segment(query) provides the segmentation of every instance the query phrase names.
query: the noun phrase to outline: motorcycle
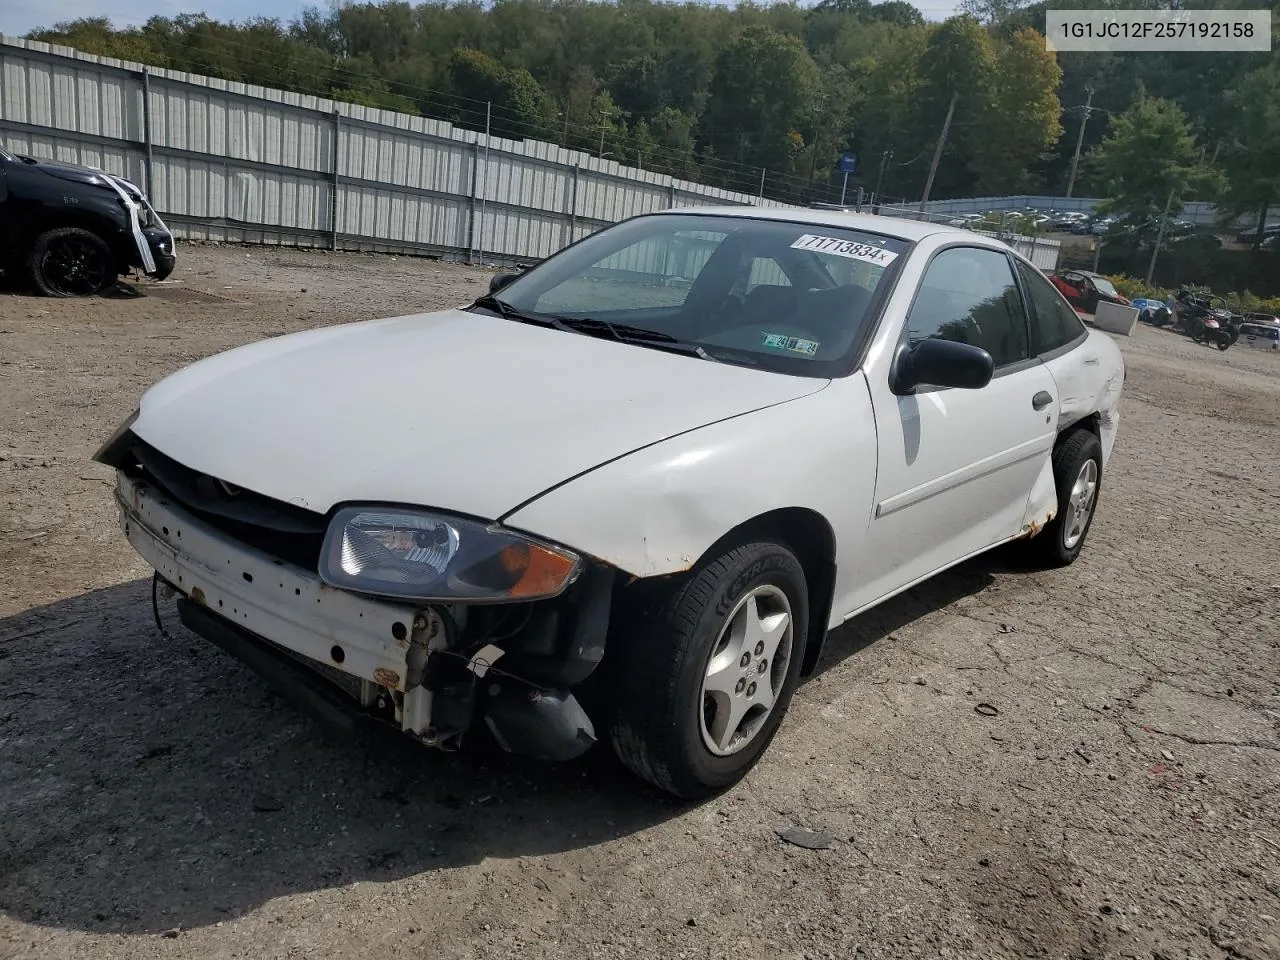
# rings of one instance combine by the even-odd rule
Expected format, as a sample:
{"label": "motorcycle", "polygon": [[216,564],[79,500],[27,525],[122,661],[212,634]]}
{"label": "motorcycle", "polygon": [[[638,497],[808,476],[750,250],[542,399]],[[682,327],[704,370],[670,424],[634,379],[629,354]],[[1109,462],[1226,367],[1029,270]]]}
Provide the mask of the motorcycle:
{"label": "motorcycle", "polygon": [[1227,309],[1225,299],[1214,295],[1196,296],[1182,290],[1175,299],[1174,329],[1189,335],[1194,342],[1215,345],[1221,351],[1225,351],[1238,340],[1240,327],[1243,318]]}

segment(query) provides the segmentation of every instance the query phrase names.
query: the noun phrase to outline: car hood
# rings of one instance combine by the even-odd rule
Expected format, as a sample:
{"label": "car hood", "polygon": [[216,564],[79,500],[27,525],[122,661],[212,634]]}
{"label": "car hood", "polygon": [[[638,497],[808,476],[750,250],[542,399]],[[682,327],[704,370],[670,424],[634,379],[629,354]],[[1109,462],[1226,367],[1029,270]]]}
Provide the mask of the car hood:
{"label": "car hood", "polygon": [[44,161],[29,157],[19,156],[18,158],[23,164],[44,174],[61,180],[108,190],[113,190],[109,181],[113,181],[125,189],[136,200],[142,196],[142,191],[137,185],[121,177],[110,175],[101,170],[53,161]]}
{"label": "car hood", "polygon": [[351,501],[408,502],[495,520],[556,485],[634,450],[699,427],[819,391],[829,380],[788,376],[455,310],[319,329],[259,342],[199,361],[146,391],[132,432],[183,465],[240,487],[317,512]]}

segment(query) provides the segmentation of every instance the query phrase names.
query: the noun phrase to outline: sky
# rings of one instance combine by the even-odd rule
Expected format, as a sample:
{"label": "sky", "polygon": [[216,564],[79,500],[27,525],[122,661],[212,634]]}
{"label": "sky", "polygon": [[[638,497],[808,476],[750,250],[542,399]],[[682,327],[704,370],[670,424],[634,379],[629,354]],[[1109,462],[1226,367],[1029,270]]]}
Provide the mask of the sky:
{"label": "sky", "polygon": [[[0,0],[0,33],[13,36],[20,36],[39,27],[51,26],[58,21],[105,15],[118,27],[141,24],[154,15],[172,16],[184,12],[204,12],[215,20],[241,20],[254,16],[268,16],[287,22],[294,19],[308,6],[328,8],[327,0],[105,0]],[[912,0],[928,20],[939,20],[951,13],[946,0]]]}

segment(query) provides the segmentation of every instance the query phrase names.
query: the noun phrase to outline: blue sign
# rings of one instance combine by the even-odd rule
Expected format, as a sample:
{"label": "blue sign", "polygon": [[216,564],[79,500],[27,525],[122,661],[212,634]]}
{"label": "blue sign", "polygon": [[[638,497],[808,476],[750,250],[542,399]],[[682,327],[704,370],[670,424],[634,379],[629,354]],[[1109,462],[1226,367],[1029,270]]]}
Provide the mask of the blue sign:
{"label": "blue sign", "polygon": [[849,153],[845,153],[841,155],[838,164],[838,168],[841,172],[848,173],[855,173],[857,154]]}

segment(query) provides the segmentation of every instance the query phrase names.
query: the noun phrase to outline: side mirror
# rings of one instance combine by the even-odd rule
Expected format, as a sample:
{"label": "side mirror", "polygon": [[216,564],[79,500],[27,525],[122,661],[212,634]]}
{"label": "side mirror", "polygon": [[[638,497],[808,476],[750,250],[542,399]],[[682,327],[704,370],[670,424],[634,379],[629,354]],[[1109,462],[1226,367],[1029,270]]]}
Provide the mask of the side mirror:
{"label": "side mirror", "polygon": [[499,273],[492,277],[489,284],[489,290],[490,294],[495,294],[520,276],[519,274],[509,273]]}
{"label": "side mirror", "polygon": [[895,356],[890,375],[890,387],[896,395],[907,395],[920,385],[967,389],[979,389],[986,386],[992,378],[994,369],[993,357],[984,349],[970,344],[928,337],[912,346],[902,345]]}

